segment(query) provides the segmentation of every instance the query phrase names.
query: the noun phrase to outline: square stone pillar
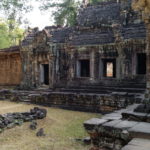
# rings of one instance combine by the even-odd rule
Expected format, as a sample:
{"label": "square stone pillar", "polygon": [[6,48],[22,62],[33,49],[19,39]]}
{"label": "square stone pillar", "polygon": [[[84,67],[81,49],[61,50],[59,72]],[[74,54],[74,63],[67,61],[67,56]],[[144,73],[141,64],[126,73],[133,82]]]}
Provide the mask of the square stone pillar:
{"label": "square stone pillar", "polygon": [[93,51],[91,51],[90,56],[90,78],[93,82],[95,79],[95,52]]}

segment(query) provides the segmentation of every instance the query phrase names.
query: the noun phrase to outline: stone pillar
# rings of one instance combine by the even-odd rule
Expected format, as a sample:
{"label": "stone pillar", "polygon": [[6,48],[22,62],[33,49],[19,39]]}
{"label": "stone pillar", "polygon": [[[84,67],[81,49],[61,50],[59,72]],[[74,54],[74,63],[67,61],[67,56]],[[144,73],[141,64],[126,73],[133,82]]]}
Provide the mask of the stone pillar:
{"label": "stone pillar", "polygon": [[95,52],[93,51],[91,51],[90,56],[90,78],[93,82],[95,79]]}
{"label": "stone pillar", "polygon": [[146,38],[147,43],[146,50],[147,58],[147,62],[146,66],[147,66],[146,81],[146,87],[147,89],[146,90],[145,99],[150,101],[150,20],[148,24],[147,22],[146,28],[147,26],[147,40]]}

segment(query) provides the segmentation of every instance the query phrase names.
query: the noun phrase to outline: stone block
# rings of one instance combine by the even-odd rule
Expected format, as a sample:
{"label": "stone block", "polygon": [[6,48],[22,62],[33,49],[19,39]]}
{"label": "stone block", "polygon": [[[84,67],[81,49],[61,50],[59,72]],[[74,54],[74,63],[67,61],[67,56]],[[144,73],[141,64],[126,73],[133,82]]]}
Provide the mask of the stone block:
{"label": "stone block", "polygon": [[128,144],[129,145],[127,145],[120,150],[149,150],[150,148],[150,140],[146,139],[135,138],[131,140]]}
{"label": "stone block", "polygon": [[122,115],[123,118],[126,119],[136,121],[146,121],[147,115],[149,114],[145,113],[139,113],[131,111],[126,111],[128,112],[123,112]]}
{"label": "stone block", "polygon": [[102,119],[111,120],[118,120],[122,118],[121,114],[119,113],[112,113],[108,114],[103,117],[102,118]]}
{"label": "stone block", "polygon": [[134,121],[129,121],[126,120],[122,121],[115,125],[114,128],[122,130],[128,130],[128,129],[133,127],[139,123]]}
{"label": "stone block", "polygon": [[148,123],[142,122],[134,126],[128,130],[130,134],[131,137],[134,138],[143,138],[150,139],[150,123]]}
{"label": "stone block", "polygon": [[97,127],[98,127],[103,124],[107,122],[107,120],[105,119],[93,118],[84,122],[84,126],[86,130],[93,130]]}

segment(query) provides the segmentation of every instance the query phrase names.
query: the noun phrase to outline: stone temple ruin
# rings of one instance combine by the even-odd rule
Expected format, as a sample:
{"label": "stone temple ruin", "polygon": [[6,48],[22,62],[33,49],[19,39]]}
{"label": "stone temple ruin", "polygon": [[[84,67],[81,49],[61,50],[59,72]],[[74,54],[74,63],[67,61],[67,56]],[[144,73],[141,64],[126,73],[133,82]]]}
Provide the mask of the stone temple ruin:
{"label": "stone temple ruin", "polygon": [[[127,107],[129,104],[147,102],[149,102],[144,100],[149,99],[149,58],[147,28],[145,23],[142,19],[142,13],[132,10],[132,0],[110,0],[112,1],[102,2],[96,5],[89,5],[81,7],[77,19],[77,24],[73,27],[68,27],[54,26],[46,27],[41,31],[36,28],[28,30],[24,39],[19,46],[6,49],[0,51],[0,62],[1,66],[0,83],[1,86],[16,86],[15,90],[0,90],[0,99],[9,99],[13,101],[23,101],[27,102],[76,110],[98,112],[114,112],[106,115],[101,119],[96,118],[89,120],[84,123],[85,128],[91,137],[93,145],[93,150],[97,150],[101,147],[114,150],[139,150],[150,150],[149,142],[150,134],[150,106],[146,104],[141,105],[137,104]],[[140,145],[145,145],[144,149],[140,148]]]}
{"label": "stone temple ruin", "polygon": [[30,92],[24,92],[23,96],[21,92],[11,91],[7,92],[2,90],[1,93],[5,93],[8,98],[11,94],[21,99],[29,99],[34,103],[41,103],[46,105],[63,107],[64,108],[88,111],[105,112],[115,110],[126,106],[135,102],[143,102],[146,85],[147,64],[146,49],[146,28],[144,23],[141,18],[141,13],[134,11],[131,6],[131,0],[124,0],[119,2],[115,1],[102,2],[96,5],[88,5],[80,9],[76,26],[72,27],[65,27],[55,26],[45,27],[41,32],[37,28],[29,29],[19,47],[13,47],[0,52],[1,62],[2,69],[1,67],[0,85],[13,85],[19,87],[16,89],[25,90],[30,90]]}

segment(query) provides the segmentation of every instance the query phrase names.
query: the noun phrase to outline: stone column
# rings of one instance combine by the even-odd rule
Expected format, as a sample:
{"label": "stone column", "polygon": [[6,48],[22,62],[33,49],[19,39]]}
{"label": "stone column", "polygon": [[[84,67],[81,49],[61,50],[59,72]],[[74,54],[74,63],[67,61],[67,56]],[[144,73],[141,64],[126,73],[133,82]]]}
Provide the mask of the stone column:
{"label": "stone column", "polygon": [[90,78],[93,82],[95,79],[95,52],[93,51],[91,51],[90,58]]}
{"label": "stone column", "polygon": [[147,36],[146,43],[147,43],[146,47],[147,61],[147,65],[146,63],[147,68],[146,72],[147,70],[146,77],[146,91],[145,98],[146,100],[150,100],[150,21],[146,24],[147,32]]}

